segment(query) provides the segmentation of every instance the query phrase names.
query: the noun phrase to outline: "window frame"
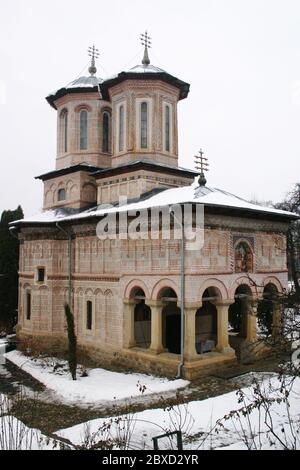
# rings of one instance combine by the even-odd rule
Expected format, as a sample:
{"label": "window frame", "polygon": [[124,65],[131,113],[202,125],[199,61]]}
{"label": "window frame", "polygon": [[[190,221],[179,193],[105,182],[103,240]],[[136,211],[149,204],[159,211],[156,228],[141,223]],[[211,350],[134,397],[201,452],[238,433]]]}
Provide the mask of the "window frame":
{"label": "window frame", "polygon": [[[140,142],[139,140],[140,148],[144,150],[149,148],[149,103],[146,101],[142,101],[139,106],[140,112],[139,117],[140,115],[140,124],[139,122],[140,130]],[[145,110],[143,110],[143,105],[147,106]],[[145,135],[142,134],[145,132]],[[143,117],[145,117],[144,121]]]}
{"label": "window frame", "polygon": [[[79,149],[80,151],[84,151],[88,150],[88,110],[84,108],[79,111]],[[86,116],[85,118],[85,122],[82,121],[82,116]],[[85,128],[83,129],[82,125],[83,126],[84,124]]]}
{"label": "window frame", "polygon": [[[118,153],[120,153],[124,152],[125,148],[125,104],[121,103],[118,108],[118,143],[117,141],[118,149]],[[122,111],[122,116],[121,114]]]}
{"label": "window frame", "polygon": [[[57,200],[58,202],[62,202],[66,200],[66,190],[63,186],[62,188],[58,188],[57,195]],[[61,197],[62,191],[64,196],[62,198],[62,195]]]}
{"label": "window frame", "polygon": [[93,301],[91,300],[86,300],[86,330],[90,332],[92,332],[93,328]]}
{"label": "window frame", "polygon": [[172,143],[172,129],[171,125],[172,119],[172,108],[170,103],[165,103],[164,108],[164,121],[163,119],[164,125],[164,134],[163,132],[164,138],[164,151],[171,153]]}
{"label": "window frame", "polygon": [[[111,153],[111,115],[109,111],[105,110],[102,113],[102,153]],[[105,117],[107,117],[107,134],[106,136],[105,129]]]}
{"label": "window frame", "polygon": [[[46,278],[46,270],[44,266],[41,266],[37,267],[37,282],[40,283],[44,283]],[[41,279],[40,275],[42,271],[43,274],[42,279]]]}
{"label": "window frame", "polygon": [[26,290],[26,320],[29,321],[31,320],[32,308],[32,295],[30,290]]}

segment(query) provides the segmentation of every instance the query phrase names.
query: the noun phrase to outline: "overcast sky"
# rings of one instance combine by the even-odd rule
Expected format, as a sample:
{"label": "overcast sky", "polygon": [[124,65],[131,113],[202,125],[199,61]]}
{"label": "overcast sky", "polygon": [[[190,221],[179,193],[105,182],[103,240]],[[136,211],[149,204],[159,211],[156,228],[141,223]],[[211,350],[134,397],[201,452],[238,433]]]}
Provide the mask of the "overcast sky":
{"label": "overcast sky", "polygon": [[208,185],[225,189],[247,199],[252,198],[279,201],[300,177],[300,0],[79,0],[13,0],[1,2],[0,19],[0,138],[1,147],[0,210],[13,209],[20,203],[28,216],[40,209],[42,204],[42,184],[33,177],[54,169],[56,148],[56,113],[44,99],[47,94],[87,72],[85,68],[88,62],[87,47],[95,43],[101,54],[97,75],[103,78],[140,63],[143,54],[138,35],[147,29],[152,37],[151,62],[190,84],[191,90],[187,99],[179,103],[179,161],[181,166],[193,168],[193,156],[202,146],[210,162]]}

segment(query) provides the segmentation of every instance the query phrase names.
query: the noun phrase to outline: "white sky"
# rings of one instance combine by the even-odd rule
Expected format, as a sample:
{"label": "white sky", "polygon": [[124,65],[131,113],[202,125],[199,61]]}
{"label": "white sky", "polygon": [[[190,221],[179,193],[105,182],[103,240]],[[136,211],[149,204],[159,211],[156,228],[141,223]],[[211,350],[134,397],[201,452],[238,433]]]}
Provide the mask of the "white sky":
{"label": "white sky", "polygon": [[149,51],[151,62],[192,85],[189,98],[179,103],[179,165],[193,168],[193,156],[203,146],[210,163],[208,184],[230,191],[242,197],[279,201],[300,177],[300,0],[85,0],[13,0],[1,2],[0,21],[0,138],[1,145],[0,210],[13,209],[20,203],[28,216],[42,206],[42,184],[33,177],[54,169],[56,148],[56,113],[44,99],[47,94],[76,78],[88,62],[87,48],[94,43],[100,49],[101,55],[97,76],[105,77],[140,63],[143,54],[138,35],[147,29],[152,37],[153,48]]}

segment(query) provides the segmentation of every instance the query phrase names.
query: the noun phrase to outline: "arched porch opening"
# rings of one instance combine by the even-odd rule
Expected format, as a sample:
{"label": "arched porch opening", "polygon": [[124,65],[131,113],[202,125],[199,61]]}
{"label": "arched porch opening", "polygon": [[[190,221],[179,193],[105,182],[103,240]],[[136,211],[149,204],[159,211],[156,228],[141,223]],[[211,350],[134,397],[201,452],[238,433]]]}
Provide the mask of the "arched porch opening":
{"label": "arched porch opening", "polygon": [[202,297],[202,306],[196,311],[195,322],[195,345],[197,354],[202,354],[214,350],[216,346],[218,341],[217,326],[217,308],[215,304],[221,297],[218,289],[212,287],[205,290]]}
{"label": "arched porch opening", "polygon": [[146,303],[146,299],[145,292],[140,288],[134,288],[131,293],[131,297],[134,302],[134,340],[135,346],[144,349],[149,349],[151,342],[151,309]]}
{"label": "arched porch opening", "polygon": [[247,316],[249,309],[249,305],[251,301],[252,297],[252,292],[249,286],[245,284],[243,284],[236,288],[234,297],[235,301],[229,308],[229,323],[232,333],[236,333],[240,338],[247,338]]}
{"label": "arched porch opening", "polygon": [[263,298],[258,303],[257,315],[258,325],[258,331],[261,336],[265,336],[267,337],[273,334],[276,327],[279,327],[278,320],[281,324],[281,318],[277,318],[278,316],[281,317],[280,312],[280,306],[278,300],[278,290],[276,286],[272,283],[268,283],[264,288],[263,294]]}
{"label": "arched porch opening", "polygon": [[164,349],[171,353],[180,354],[181,350],[181,311],[177,304],[178,300],[176,292],[171,288],[164,288],[160,293],[159,299],[163,302],[162,315],[162,342]]}
{"label": "arched porch opening", "polygon": [[253,310],[253,300],[251,288],[246,284],[242,284],[236,288],[234,297],[235,301],[229,308],[229,344],[235,351],[238,358],[242,360],[242,352],[244,349],[244,345],[256,341],[256,318],[255,313]]}

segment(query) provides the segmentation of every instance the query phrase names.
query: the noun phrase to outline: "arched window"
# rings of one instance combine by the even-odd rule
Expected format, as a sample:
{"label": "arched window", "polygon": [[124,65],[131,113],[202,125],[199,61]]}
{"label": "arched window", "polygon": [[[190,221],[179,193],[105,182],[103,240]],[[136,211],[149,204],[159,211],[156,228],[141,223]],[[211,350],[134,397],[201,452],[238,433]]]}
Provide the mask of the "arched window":
{"label": "arched window", "polygon": [[87,150],[88,136],[88,113],[86,110],[82,110],[80,113],[80,150]]}
{"label": "arched window", "polygon": [[253,255],[249,245],[245,242],[241,241],[236,245],[235,250],[235,272],[239,273],[240,272],[249,272],[253,271]]}
{"label": "arched window", "polygon": [[141,119],[140,127],[141,133],[141,148],[144,149],[148,147],[148,105],[146,102],[142,102],[144,103],[141,103],[141,115],[140,113]]}
{"label": "arched window", "polygon": [[66,192],[64,188],[60,188],[58,191],[58,201],[64,201],[66,198]]}
{"label": "arched window", "polygon": [[68,150],[68,112],[65,112],[63,116],[63,140],[64,152],[67,152]]}
{"label": "arched window", "polygon": [[93,307],[92,301],[87,301],[87,305],[86,320],[86,329],[91,330],[92,330],[92,305]]}
{"label": "arched window", "polygon": [[102,145],[102,150],[105,154],[106,153],[110,152],[110,116],[108,112],[104,112],[103,115],[102,130],[103,128]]}
{"label": "arched window", "polygon": [[122,104],[119,109],[119,150],[120,152],[124,150],[124,107]]}
{"label": "arched window", "polygon": [[169,105],[166,105],[165,108],[165,149],[166,151],[170,151],[170,134],[171,116],[171,110]]}

